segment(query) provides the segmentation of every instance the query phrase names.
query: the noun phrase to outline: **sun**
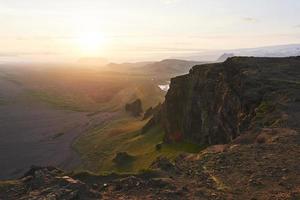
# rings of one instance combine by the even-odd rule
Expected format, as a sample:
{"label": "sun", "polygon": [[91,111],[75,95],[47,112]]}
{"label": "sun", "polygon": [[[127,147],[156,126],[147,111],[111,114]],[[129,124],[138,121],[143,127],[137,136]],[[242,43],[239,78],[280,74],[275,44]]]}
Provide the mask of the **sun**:
{"label": "sun", "polygon": [[106,40],[102,33],[96,32],[89,32],[87,33],[82,33],[76,38],[78,46],[79,46],[80,50],[83,54],[90,55],[97,55],[101,53],[101,51],[103,51]]}

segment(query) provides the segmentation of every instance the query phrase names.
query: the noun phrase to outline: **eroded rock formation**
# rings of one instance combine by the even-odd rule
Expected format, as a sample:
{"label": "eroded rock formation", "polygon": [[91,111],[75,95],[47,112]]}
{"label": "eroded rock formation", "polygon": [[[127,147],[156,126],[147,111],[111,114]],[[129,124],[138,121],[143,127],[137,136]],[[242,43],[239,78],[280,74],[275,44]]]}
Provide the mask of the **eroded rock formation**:
{"label": "eroded rock formation", "polygon": [[132,116],[137,117],[141,116],[142,112],[143,114],[142,103],[140,99],[138,99],[134,101],[134,102],[126,104],[125,106],[125,110],[131,114]]}
{"label": "eroded rock formation", "polygon": [[258,130],[264,127],[299,127],[300,117],[299,109],[300,89],[300,57],[280,58],[263,58],[241,57],[233,57],[222,63],[196,66],[191,69],[189,74],[173,78],[171,81],[171,85],[161,110],[161,116],[159,122],[165,130],[166,136],[166,141],[175,141],[186,140],[203,145],[228,143],[241,134],[246,132]]}

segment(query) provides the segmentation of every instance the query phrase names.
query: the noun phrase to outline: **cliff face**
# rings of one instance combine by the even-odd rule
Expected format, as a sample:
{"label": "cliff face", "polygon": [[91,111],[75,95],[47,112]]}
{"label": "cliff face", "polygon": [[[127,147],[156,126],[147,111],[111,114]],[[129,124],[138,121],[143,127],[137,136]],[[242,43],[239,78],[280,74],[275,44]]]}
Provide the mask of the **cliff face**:
{"label": "cliff face", "polygon": [[207,145],[223,143],[227,143],[231,141],[239,135],[247,131],[254,131],[264,127],[298,127],[300,116],[299,112],[300,108],[299,104],[300,94],[300,57],[282,58],[256,58],[237,57],[229,59],[223,63],[196,66],[191,69],[189,74],[173,78],[161,112],[161,123],[166,133],[166,140],[171,141],[186,140],[203,145]]}

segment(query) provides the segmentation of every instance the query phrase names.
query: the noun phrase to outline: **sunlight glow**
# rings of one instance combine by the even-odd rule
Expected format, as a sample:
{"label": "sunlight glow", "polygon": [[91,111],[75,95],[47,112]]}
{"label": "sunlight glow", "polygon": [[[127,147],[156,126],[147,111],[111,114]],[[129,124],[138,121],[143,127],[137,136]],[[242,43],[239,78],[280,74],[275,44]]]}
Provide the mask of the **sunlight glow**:
{"label": "sunlight glow", "polygon": [[99,54],[103,51],[106,40],[104,36],[101,33],[97,32],[89,32],[85,33],[81,33],[76,39],[76,42],[78,45],[82,54],[89,55],[95,55]]}

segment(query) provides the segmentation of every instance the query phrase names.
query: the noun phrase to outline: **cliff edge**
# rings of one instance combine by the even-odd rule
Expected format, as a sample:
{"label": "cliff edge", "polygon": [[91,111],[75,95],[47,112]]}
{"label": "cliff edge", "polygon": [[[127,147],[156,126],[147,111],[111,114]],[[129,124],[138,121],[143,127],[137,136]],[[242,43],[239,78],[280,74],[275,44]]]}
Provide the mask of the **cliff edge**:
{"label": "cliff edge", "polygon": [[212,64],[196,66],[191,69],[189,74],[173,78],[168,92],[161,110],[161,114],[160,123],[164,129],[166,134],[166,141],[178,141],[185,140],[202,145],[223,144],[229,143],[243,133],[256,132],[263,128],[299,128],[300,120],[300,57],[276,58],[233,57],[222,63]]}

